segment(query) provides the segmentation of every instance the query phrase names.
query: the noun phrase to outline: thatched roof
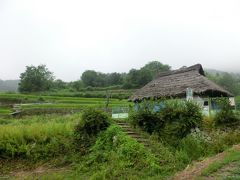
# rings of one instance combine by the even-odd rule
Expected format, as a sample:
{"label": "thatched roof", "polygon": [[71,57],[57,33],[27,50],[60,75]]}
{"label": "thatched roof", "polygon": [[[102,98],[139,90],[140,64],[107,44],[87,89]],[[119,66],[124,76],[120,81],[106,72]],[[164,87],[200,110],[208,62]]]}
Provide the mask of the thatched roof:
{"label": "thatched roof", "polygon": [[157,78],[152,81],[139,90],[128,99],[131,101],[140,101],[144,99],[154,98],[169,97],[186,97],[186,88],[192,88],[194,95],[208,96],[213,97],[219,97],[223,96],[225,97],[230,96],[234,96],[232,94],[218,85],[206,78],[202,67],[199,63],[190,67],[184,67],[177,70],[165,72],[160,74]]}

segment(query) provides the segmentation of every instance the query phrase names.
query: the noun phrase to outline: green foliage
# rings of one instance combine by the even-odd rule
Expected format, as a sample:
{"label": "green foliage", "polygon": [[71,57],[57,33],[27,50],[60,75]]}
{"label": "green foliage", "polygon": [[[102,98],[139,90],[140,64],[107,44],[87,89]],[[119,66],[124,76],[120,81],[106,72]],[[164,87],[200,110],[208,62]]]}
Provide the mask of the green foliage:
{"label": "green foliage", "polygon": [[52,158],[67,154],[73,152],[72,140],[73,132],[73,121],[72,117],[68,116],[63,117],[49,116],[41,116],[39,117],[35,117],[17,120],[11,119],[7,121],[1,121],[0,128],[0,159],[17,159],[15,158],[23,159],[27,159],[33,161]]}
{"label": "green foliage", "polygon": [[157,61],[153,61],[151,62],[150,62],[140,69],[139,70],[135,69],[131,69],[125,77],[124,88],[137,88],[141,87],[145,85],[152,80],[161,72],[167,71],[170,70],[170,66],[169,65],[165,65]]}
{"label": "green foliage", "polygon": [[234,123],[239,122],[239,118],[236,115],[232,109],[232,107],[230,105],[228,98],[222,98],[218,100],[218,104],[220,108],[220,110],[215,116],[214,121],[215,119],[215,124],[218,126],[225,126],[234,125]]}
{"label": "green foliage", "polygon": [[148,151],[144,146],[138,143],[134,140],[127,136],[121,131],[119,127],[112,125],[106,131],[101,133],[97,139],[96,143],[91,149],[90,153],[84,159],[84,163],[78,167],[78,174],[83,174],[81,173],[89,174],[88,178],[93,179],[113,179],[115,178],[120,179],[131,178],[135,179],[138,177],[150,177],[156,174],[161,171],[161,169],[155,156]]}
{"label": "green foliage", "polygon": [[138,126],[145,131],[151,134],[155,131],[157,131],[158,132],[162,127],[163,129],[164,121],[160,115],[160,113],[159,112],[155,112],[153,111],[154,105],[154,103],[149,101],[143,101],[136,112],[132,111],[130,114],[130,121],[133,126]]}
{"label": "green foliage", "polygon": [[195,103],[190,101],[174,100],[172,101],[167,101],[164,108],[160,111],[160,114],[162,118],[165,122],[165,126],[160,131],[160,136],[161,136],[169,143],[175,145],[177,144],[177,140],[182,138],[184,137],[191,132],[191,129],[193,129],[202,125],[202,120],[203,118],[200,107]]}
{"label": "green foliage", "polygon": [[151,79],[156,78],[156,76],[160,73],[165,71],[169,71],[171,68],[170,66],[166,64],[162,64],[161,62],[157,61],[152,61],[148,63],[143,67],[142,66],[141,70],[145,70],[150,73],[151,77]]}
{"label": "green foliage", "polygon": [[99,133],[107,128],[110,124],[110,120],[107,114],[99,110],[92,108],[87,108],[83,113],[80,121],[75,127],[74,133],[75,143],[78,149],[84,154],[93,143],[94,142],[95,142],[96,137]]}
{"label": "green foliage", "polygon": [[214,74],[214,73],[209,72],[206,74],[208,78],[221,86],[235,95],[240,95],[240,78],[239,74],[229,73],[221,72],[223,73],[218,73]]}
{"label": "green foliage", "polygon": [[27,66],[25,72],[21,73],[20,77],[19,90],[21,92],[37,92],[50,90],[51,87],[53,82],[54,76],[53,78],[53,73],[49,71],[45,65],[40,65],[36,67],[34,66]]}
{"label": "green foliage", "polygon": [[136,127],[136,125],[140,127],[144,130],[150,133],[157,132],[161,138],[169,143],[177,143],[177,140],[182,138],[189,134],[191,129],[201,126],[202,122],[202,116],[201,111],[199,106],[193,102],[187,101],[175,100],[164,101],[160,111],[155,111],[154,108],[157,104],[159,107],[159,103],[155,102],[148,101],[140,103],[140,108],[130,116],[130,120]]}

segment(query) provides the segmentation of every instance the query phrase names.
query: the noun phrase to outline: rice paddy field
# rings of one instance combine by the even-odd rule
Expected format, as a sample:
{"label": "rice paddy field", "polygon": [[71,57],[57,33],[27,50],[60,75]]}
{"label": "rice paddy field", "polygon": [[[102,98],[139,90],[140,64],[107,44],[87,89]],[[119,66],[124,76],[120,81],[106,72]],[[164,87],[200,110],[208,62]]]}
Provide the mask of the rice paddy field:
{"label": "rice paddy field", "polygon": [[67,97],[52,95],[53,96],[47,95],[49,96],[43,95],[20,94],[16,93],[17,94],[8,93],[0,93],[0,116],[3,115],[8,115],[13,112],[17,110],[25,111],[26,112],[33,113],[38,112],[44,110],[44,113],[48,113],[50,111],[54,112],[65,111],[65,112],[70,110],[79,111],[87,107],[106,108],[104,107],[108,106],[108,108],[115,107],[127,107],[131,104],[125,99],[117,99],[111,98],[108,100],[105,98],[94,98],[72,97]]}

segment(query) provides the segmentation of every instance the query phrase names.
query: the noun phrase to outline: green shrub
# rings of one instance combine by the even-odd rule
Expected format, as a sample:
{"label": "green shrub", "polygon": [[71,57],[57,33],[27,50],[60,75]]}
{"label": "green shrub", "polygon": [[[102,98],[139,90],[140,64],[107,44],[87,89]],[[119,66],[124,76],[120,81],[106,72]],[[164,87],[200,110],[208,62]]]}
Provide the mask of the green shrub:
{"label": "green shrub", "polygon": [[75,143],[77,147],[80,151],[81,153],[85,154],[92,143],[95,142],[96,137],[98,134],[99,133],[107,128],[110,124],[110,119],[107,114],[100,110],[99,110],[92,108],[88,108],[83,112],[82,117],[79,123],[75,126],[74,135],[75,139]]}
{"label": "green shrub", "polygon": [[131,123],[135,126],[138,126],[145,131],[149,133],[153,133],[154,132],[158,133],[161,138],[171,144],[176,145],[177,141],[182,138],[186,136],[191,132],[191,129],[202,126],[202,114],[199,106],[195,103],[190,101],[174,100],[169,100],[162,103],[162,108],[158,111],[155,110],[156,105],[160,103],[153,101],[146,101],[141,103],[137,111],[131,113],[130,118]]}
{"label": "green shrub", "polygon": [[222,98],[218,100],[218,104],[220,108],[220,111],[216,114],[214,119],[216,126],[231,126],[240,121],[239,120],[239,119],[234,112],[231,106],[230,107],[229,99],[227,98]]}
{"label": "green shrub", "polygon": [[152,102],[144,102],[141,104],[141,108],[137,109],[139,110],[135,112],[134,111],[130,113],[130,121],[133,126],[138,126],[145,131],[151,134],[155,131],[162,128],[164,122],[163,122],[159,113],[155,112],[152,110],[153,105]]}
{"label": "green shrub", "polygon": [[169,143],[175,145],[177,144],[178,139],[181,139],[186,136],[191,132],[191,129],[193,129],[202,125],[202,114],[200,108],[196,103],[189,101],[184,101],[175,100],[171,101],[167,101],[165,106],[160,112],[161,117],[165,122],[164,128],[159,131],[161,137],[162,137]]}

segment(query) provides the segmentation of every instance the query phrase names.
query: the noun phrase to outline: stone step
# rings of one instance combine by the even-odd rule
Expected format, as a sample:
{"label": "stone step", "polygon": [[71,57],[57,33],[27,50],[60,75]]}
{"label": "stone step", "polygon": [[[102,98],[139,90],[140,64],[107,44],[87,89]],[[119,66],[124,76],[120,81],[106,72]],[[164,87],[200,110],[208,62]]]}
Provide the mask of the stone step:
{"label": "stone step", "polygon": [[124,132],[132,138],[134,139],[138,142],[142,144],[146,147],[150,146],[149,145],[149,141],[140,135],[140,134],[133,130],[133,128],[128,124],[130,123],[124,122],[117,122],[116,124],[120,127],[122,128],[123,132]]}
{"label": "stone step", "polygon": [[124,132],[130,135],[136,135],[141,136],[137,133],[132,131],[126,131]]}
{"label": "stone step", "polygon": [[117,125],[122,126],[129,126],[129,124],[125,123],[117,123]]}
{"label": "stone step", "polygon": [[123,129],[126,130],[127,129],[131,129],[131,130],[133,129],[129,126],[119,126]]}
{"label": "stone step", "polygon": [[142,136],[135,134],[128,134],[129,136],[135,139],[141,139],[142,137]]}

